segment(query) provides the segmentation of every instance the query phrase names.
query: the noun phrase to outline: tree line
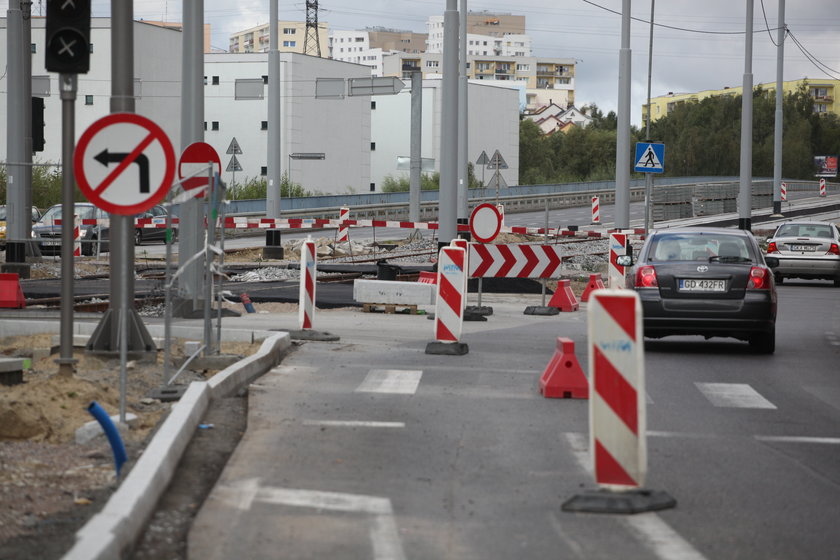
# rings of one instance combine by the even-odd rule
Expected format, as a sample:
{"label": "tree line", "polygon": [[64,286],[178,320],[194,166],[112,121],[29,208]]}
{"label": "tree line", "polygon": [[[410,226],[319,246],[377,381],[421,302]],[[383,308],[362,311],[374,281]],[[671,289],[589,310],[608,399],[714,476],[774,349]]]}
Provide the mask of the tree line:
{"label": "tree line", "polygon": [[[665,143],[665,176],[732,176],[740,173],[741,95],[727,95],[679,103],[665,116],[651,123],[651,141]],[[546,136],[533,121],[523,118],[520,123],[520,184],[538,184],[606,180],[615,179],[616,132],[617,120],[614,111],[604,115],[595,105],[582,108],[593,120],[586,128],[574,127],[566,134],[559,132]],[[813,111],[813,100],[804,84],[798,90],[785,94],[783,101],[783,140],[782,173],[785,178],[814,180],[814,156],[840,154],[840,117],[833,113],[818,114]],[[775,91],[756,87],[753,92],[753,147],[752,176],[773,177],[773,163],[775,114]],[[637,142],[647,141],[644,130],[631,126],[631,150]]]}

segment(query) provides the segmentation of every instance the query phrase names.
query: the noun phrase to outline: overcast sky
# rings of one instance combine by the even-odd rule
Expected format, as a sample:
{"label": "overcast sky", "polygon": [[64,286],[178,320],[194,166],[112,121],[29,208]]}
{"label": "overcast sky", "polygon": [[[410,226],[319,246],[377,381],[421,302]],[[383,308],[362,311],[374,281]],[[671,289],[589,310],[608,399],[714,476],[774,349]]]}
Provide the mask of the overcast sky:
{"label": "overcast sky", "polygon": [[[652,96],[742,85],[745,65],[746,0],[660,0],[656,3],[653,56]],[[527,33],[533,38],[534,55],[577,59],[576,105],[596,104],[605,112],[616,109],[618,92],[617,75],[620,44],[621,16],[606,10],[621,11],[622,0],[523,0],[513,3],[506,0],[468,1],[470,11],[489,10],[526,16]],[[784,79],[840,79],[840,0],[787,0],[785,20],[792,34],[815,59],[830,69],[820,68],[804,55],[789,36],[786,42]],[[332,29],[351,30],[376,25],[425,33],[429,15],[443,15],[447,0],[320,0],[320,19]],[[204,0],[205,22],[212,25],[212,46],[226,48],[231,33],[268,22],[269,0]],[[754,0],[754,38],[752,71],[755,84],[776,81],[776,40],[779,0]],[[639,124],[641,106],[646,99],[651,0],[633,0],[631,35],[632,63],[632,123]],[[134,0],[134,18],[181,21],[182,0]],[[301,21],[305,20],[305,2],[279,2],[279,19]],[[110,0],[93,0],[93,16],[109,16]],[[39,5],[47,2],[34,0],[33,11],[38,14]],[[4,15],[9,0],[0,0]],[[766,26],[762,5],[766,11]]]}

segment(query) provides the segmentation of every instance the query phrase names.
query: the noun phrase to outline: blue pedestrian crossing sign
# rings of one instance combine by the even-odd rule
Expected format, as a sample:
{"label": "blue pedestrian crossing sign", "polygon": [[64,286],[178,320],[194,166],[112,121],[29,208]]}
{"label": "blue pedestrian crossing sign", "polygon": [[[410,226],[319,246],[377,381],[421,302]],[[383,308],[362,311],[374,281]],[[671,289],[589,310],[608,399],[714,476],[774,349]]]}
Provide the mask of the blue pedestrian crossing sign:
{"label": "blue pedestrian crossing sign", "polygon": [[660,143],[644,143],[640,142],[636,143],[634,172],[657,173],[664,173],[664,144]]}

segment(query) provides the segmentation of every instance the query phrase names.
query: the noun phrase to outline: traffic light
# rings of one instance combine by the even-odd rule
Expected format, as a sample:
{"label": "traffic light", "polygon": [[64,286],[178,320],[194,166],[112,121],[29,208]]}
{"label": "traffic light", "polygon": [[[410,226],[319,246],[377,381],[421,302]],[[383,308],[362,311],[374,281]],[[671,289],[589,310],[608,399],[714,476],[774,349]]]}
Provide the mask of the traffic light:
{"label": "traffic light", "polygon": [[51,72],[74,74],[87,73],[89,69],[90,55],[90,34],[91,0],[48,0],[47,5],[45,61],[47,70]]}
{"label": "traffic light", "polygon": [[31,97],[31,124],[32,146],[32,153],[44,151],[45,142],[44,131],[45,122],[44,121],[44,99],[40,97]]}

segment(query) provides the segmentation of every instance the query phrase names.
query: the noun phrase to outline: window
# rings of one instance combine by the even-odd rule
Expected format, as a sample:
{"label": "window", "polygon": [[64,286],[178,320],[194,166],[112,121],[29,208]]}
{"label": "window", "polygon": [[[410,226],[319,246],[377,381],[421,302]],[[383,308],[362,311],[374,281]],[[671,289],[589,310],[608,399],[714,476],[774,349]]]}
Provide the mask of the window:
{"label": "window", "polygon": [[261,176],[267,176],[268,169],[267,166],[261,166],[261,170],[260,172]]}
{"label": "window", "polygon": [[89,43],[89,53],[93,53],[94,51],[94,47],[93,43]]}
{"label": "window", "polygon": [[208,83],[208,81],[207,76],[204,76],[204,85],[207,85]]}
{"label": "window", "polygon": [[267,85],[268,83],[268,76],[266,75],[264,75],[262,76],[263,84]]}
{"label": "window", "polygon": [[376,108],[376,101],[371,101],[371,110],[375,110]]}
{"label": "window", "polygon": [[364,40],[364,38],[362,37],[356,37],[355,40],[357,42],[363,42]]}
{"label": "window", "polygon": [[438,68],[439,66],[439,61],[435,60],[427,60],[426,63],[426,67],[431,68]]}
{"label": "window", "polygon": [[296,45],[296,41],[283,41],[283,46],[286,47],[295,47]]}
{"label": "window", "polygon": [[212,76],[212,85],[219,85],[220,81],[219,80],[219,76]]}
{"label": "window", "polygon": [[217,121],[212,121],[211,126],[211,130],[216,131],[220,130],[219,129],[219,122]]}
{"label": "window", "polygon": [[370,145],[370,149],[371,151],[375,151],[376,149],[376,144],[375,142],[371,142]]}
{"label": "window", "polygon": [[370,183],[370,190],[371,192],[375,192],[375,187],[376,187],[375,183]]}
{"label": "window", "polygon": [[207,123],[208,122],[204,121],[204,127],[203,127],[206,132],[207,129]]}
{"label": "window", "polygon": [[37,44],[35,43],[31,43],[30,48],[30,50],[32,54],[36,54],[37,52]]}
{"label": "window", "polygon": [[283,34],[288,35],[293,35],[296,33],[296,29],[294,28],[283,28]]}
{"label": "window", "polygon": [[85,95],[85,105],[93,105],[94,97],[93,95]]}
{"label": "window", "polygon": [[264,98],[264,92],[265,84],[263,78],[253,78],[249,79],[235,79],[234,96],[234,100],[259,100]]}
{"label": "window", "polygon": [[268,121],[261,121],[261,130],[268,130]]}

